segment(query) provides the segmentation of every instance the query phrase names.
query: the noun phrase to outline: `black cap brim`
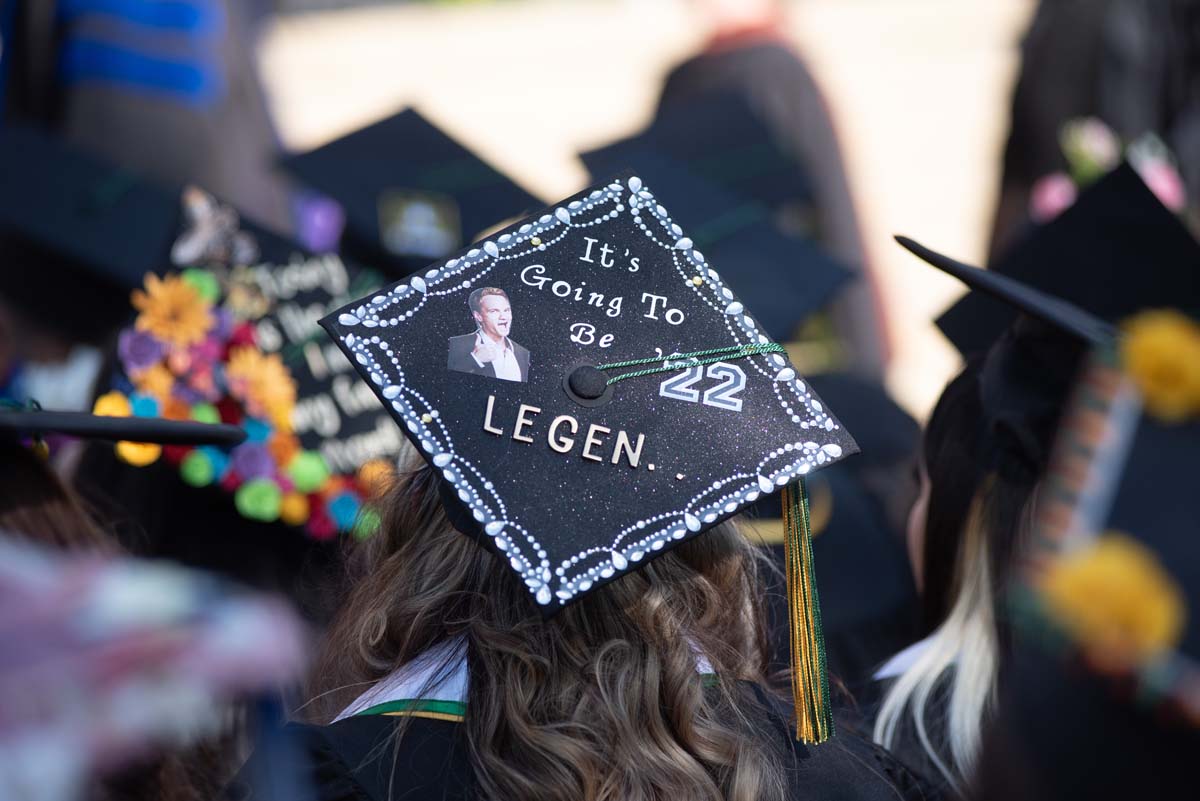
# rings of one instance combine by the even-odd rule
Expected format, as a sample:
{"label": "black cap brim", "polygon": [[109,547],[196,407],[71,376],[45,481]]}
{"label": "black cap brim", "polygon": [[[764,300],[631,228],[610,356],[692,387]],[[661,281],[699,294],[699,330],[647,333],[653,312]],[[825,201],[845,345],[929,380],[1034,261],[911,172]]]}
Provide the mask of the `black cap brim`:
{"label": "black cap brim", "polygon": [[1116,331],[1110,324],[1070,303],[1045,293],[1003,274],[965,264],[938,253],[905,236],[895,236],[896,241],[907,250],[930,265],[958,279],[973,291],[999,300],[1015,311],[1032,317],[1073,335],[1086,342],[1098,345],[1110,342],[1116,337]]}
{"label": "black cap brim", "polygon": [[161,418],[102,416],[84,412],[0,410],[0,432],[18,436],[38,436],[48,434],[59,434],[81,438],[112,441],[128,441],[169,445],[209,445],[234,446],[245,440],[247,434],[241,427],[227,424],[209,424],[191,421],[170,420]]}

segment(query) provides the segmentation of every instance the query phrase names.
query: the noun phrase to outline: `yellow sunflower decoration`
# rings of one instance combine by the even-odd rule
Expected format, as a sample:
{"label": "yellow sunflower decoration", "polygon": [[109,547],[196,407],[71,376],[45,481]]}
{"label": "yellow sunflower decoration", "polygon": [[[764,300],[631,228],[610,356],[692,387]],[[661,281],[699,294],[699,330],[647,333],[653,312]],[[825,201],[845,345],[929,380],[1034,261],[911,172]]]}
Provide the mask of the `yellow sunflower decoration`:
{"label": "yellow sunflower decoration", "polygon": [[1040,580],[1038,588],[1051,614],[1099,664],[1117,669],[1140,665],[1174,648],[1180,642],[1186,617],[1186,607],[1182,592],[1149,548],[1126,535],[1110,533],[1081,551],[1063,556],[1051,564]]}
{"label": "yellow sunflower decoration", "polygon": [[1167,422],[1177,422],[1200,414],[1200,325],[1183,313],[1173,310],[1151,310],[1133,317],[1124,324],[1125,336],[1120,347],[1123,365],[1138,386],[1147,410],[1156,417]]}
{"label": "yellow sunflower decoration", "polygon": [[214,324],[211,305],[194,286],[179,276],[174,275],[163,278],[148,273],[144,281],[145,290],[135,290],[132,294],[132,303],[139,313],[135,325],[138,330],[146,331],[165,343],[179,347],[186,347],[200,343],[205,337]]}

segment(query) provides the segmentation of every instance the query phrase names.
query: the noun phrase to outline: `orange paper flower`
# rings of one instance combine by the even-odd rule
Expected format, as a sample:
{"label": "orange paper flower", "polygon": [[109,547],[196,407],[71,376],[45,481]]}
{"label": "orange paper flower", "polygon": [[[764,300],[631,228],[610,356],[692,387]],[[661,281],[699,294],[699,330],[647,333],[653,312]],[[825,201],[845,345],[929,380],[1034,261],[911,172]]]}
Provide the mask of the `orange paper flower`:
{"label": "orange paper flower", "polygon": [[174,375],[170,370],[161,364],[156,364],[144,370],[139,371],[131,377],[138,391],[162,401],[169,397],[175,380]]}
{"label": "orange paper flower", "polygon": [[268,419],[277,430],[291,431],[291,416],[296,397],[296,384],[278,354],[265,355],[255,347],[247,345],[232,348],[226,370],[226,377],[231,394],[243,403],[251,415]]}
{"label": "orange paper flower", "polygon": [[132,304],[139,312],[135,326],[139,330],[148,332],[166,343],[180,347],[186,347],[202,341],[214,323],[209,304],[193,286],[178,276],[159,277],[149,273],[145,278],[145,291],[135,290],[132,294]]}
{"label": "orange paper flower", "polygon": [[267,443],[268,450],[276,464],[285,467],[300,450],[299,440],[292,434],[288,433],[276,432],[269,439]]}

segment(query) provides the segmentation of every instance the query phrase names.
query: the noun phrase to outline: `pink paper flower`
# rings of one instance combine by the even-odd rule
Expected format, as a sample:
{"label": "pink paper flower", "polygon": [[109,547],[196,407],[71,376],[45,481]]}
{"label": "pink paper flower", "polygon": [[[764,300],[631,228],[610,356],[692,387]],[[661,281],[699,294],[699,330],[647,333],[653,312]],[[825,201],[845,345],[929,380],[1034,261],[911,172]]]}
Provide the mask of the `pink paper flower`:
{"label": "pink paper flower", "polygon": [[1174,167],[1166,160],[1148,160],[1134,165],[1148,187],[1165,207],[1175,213],[1182,212],[1187,206],[1186,190],[1182,178]]}
{"label": "pink paper flower", "polygon": [[1030,216],[1037,224],[1043,224],[1055,218],[1076,202],[1077,190],[1073,181],[1065,173],[1056,172],[1039,179],[1032,188],[1030,202]]}

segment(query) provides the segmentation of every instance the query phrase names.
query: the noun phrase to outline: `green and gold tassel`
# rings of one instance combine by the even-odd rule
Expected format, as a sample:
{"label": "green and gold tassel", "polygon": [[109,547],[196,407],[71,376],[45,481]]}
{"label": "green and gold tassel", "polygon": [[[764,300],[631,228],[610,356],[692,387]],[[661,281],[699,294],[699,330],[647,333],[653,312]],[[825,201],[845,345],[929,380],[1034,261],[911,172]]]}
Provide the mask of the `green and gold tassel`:
{"label": "green and gold tassel", "polygon": [[823,743],[833,735],[833,719],[826,665],[826,656],[817,588],[814,570],[808,499],[805,484],[803,478],[795,484],[786,486],[782,494],[785,538],[787,591],[789,612],[791,655],[791,679],[796,718],[796,739],[809,744]]}

